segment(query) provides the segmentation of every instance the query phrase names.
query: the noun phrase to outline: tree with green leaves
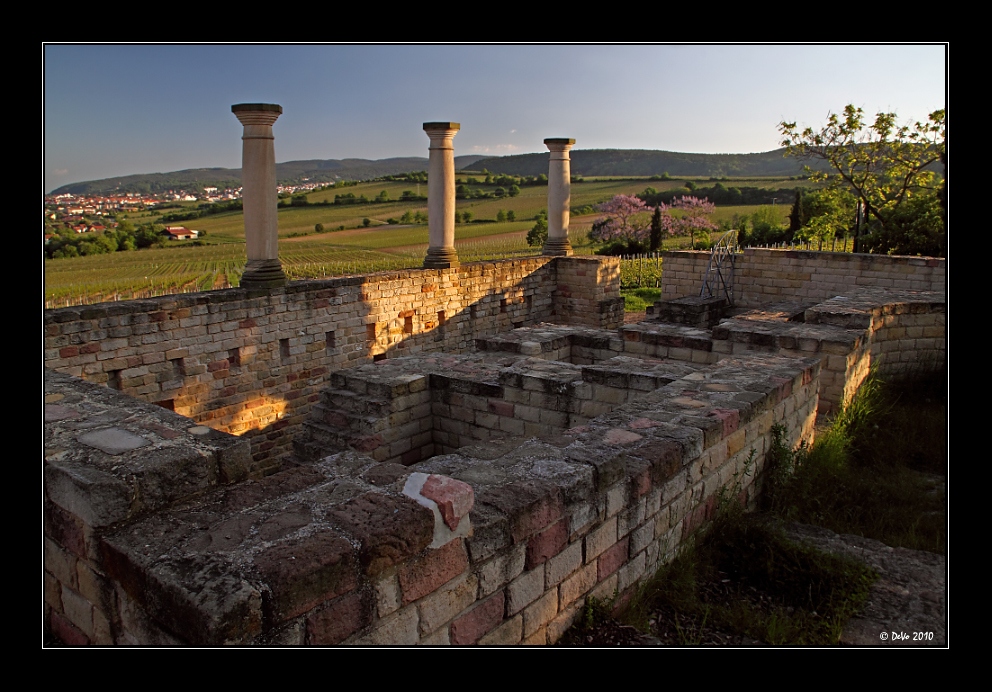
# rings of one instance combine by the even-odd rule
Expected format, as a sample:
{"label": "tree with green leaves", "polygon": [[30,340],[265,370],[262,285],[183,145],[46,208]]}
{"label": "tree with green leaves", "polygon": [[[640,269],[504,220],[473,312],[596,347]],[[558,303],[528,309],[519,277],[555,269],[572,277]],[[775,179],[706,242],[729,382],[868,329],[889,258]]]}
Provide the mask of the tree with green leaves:
{"label": "tree with green leaves", "polygon": [[506,222],[506,214],[504,210],[500,209],[497,213],[496,218],[497,223],[502,223]]}
{"label": "tree with green leaves", "polygon": [[546,210],[541,210],[535,218],[535,224],[528,232],[526,239],[529,246],[543,246],[547,239],[548,235],[548,218]]}
{"label": "tree with green leaves", "polygon": [[874,247],[880,252],[896,252],[895,246],[886,247],[884,238],[904,235],[903,228],[908,220],[905,205],[918,209],[928,221],[924,229],[917,224],[913,235],[927,239],[919,249],[901,244],[901,251],[914,250],[911,254],[923,254],[924,247],[945,246],[946,230],[942,214],[933,212],[939,210],[942,179],[934,169],[943,161],[946,150],[946,114],[944,110],[933,111],[924,122],[899,125],[895,113],[878,113],[873,121],[866,120],[862,109],[848,104],[842,114],[828,113],[827,124],[818,129],[807,127],[800,130],[796,123],[780,122],[779,129],[789,153],[802,160],[822,162],[828,168],[828,172],[810,172],[812,178],[826,182],[830,189],[849,191],[863,206],[869,227],[880,236]]}
{"label": "tree with green leaves", "polygon": [[506,214],[506,220],[509,222],[514,222],[516,219],[515,212],[512,210],[508,210]]}

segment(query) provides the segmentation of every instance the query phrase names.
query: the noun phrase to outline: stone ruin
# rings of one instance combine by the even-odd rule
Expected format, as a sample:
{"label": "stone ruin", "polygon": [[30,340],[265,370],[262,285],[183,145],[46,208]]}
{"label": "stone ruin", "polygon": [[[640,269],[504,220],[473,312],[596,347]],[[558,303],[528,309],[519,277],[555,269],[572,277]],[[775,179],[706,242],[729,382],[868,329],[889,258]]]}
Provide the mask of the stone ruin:
{"label": "stone ruin", "polygon": [[[286,284],[275,250],[275,227],[266,202],[245,202],[249,257],[246,285],[239,289],[45,312],[44,627],[65,644],[280,645],[544,644],[557,642],[590,597],[624,599],[666,562],[727,496],[754,505],[773,425],[783,425],[789,445],[813,439],[816,421],[850,400],[872,365],[893,370],[945,355],[944,260],[750,249],[734,257],[733,305],[724,297],[701,297],[709,254],[696,252],[665,253],[663,296],[645,322],[624,325],[616,259],[572,257],[568,237],[568,152],[573,140],[550,139],[549,241],[541,258],[461,265],[453,244],[453,123],[427,123],[431,143],[430,248],[422,270]],[[276,106],[235,106],[245,128],[246,176],[266,180]]]}

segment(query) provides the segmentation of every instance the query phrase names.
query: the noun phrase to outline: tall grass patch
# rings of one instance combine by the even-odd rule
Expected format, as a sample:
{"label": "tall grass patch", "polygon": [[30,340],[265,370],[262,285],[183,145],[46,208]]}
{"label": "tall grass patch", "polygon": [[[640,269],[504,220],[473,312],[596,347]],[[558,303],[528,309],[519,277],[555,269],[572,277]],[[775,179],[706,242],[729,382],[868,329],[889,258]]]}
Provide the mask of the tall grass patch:
{"label": "tall grass patch", "polygon": [[812,447],[802,446],[796,450],[785,449],[779,436],[769,461],[765,500],[767,508],[785,519],[820,525],[839,533],[848,533],[876,539],[890,545],[941,553],[946,551],[945,485],[947,458],[946,398],[946,369],[933,366],[902,375],[884,377],[873,371],[857,395]]}

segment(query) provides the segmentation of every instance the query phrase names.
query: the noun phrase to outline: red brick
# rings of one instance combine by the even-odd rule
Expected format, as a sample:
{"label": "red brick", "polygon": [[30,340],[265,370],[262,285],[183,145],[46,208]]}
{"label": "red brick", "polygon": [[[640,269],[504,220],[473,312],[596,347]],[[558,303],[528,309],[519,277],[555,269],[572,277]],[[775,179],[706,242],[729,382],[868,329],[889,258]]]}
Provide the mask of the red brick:
{"label": "red brick", "polygon": [[410,603],[436,590],[441,586],[468,569],[468,560],[462,539],[457,539],[435,550],[430,550],[422,557],[410,563],[400,566],[398,574],[404,603]]}
{"label": "red brick", "polygon": [[61,358],[67,358],[74,357],[78,355],[79,351],[78,347],[74,346],[70,346],[61,348],[59,352]]}
{"label": "red brick", "polygon": [[650,468],[648,468],[636,475],[632,480],[632,490],[635,499],[647,494],[651,488],[651,477]]}
{"label": "red brick", "polygon": [[717,408],[712,410],[709,415],[716,417],[721,420],[723,427],[723,437],[726,437],[735,432],[739,426],[740,416],[739,411],[732,409],[721,409]]}
{"label": "red brick", "polygon": [[84,633],[79,630],[71,623],[56,612],[52,610],[50,619],[52,633],[62,642],[67,645],[88,645],[90,642]]}
{"label": "red brick", "polygon": [[467,645],[476,644],[479,639],[492,630],[503,621],[505,604],[505,593],[501,590],[473,608],[470,612],[458,618],[452,622],[450,632],[450,640],[453,645]]}
{"label": "red brick", "polygon": [[474,503],[474,492],[471,486],[466,483],[449,477],[432,474],[428,478],[421,489],[420,494],[424,497],[433,501],[437,504],[443,519],[449,529],[455,530],[463,517],[469,513]]}
{"label": "red brick", "polygon": [[353,592],[335,600],[326,608],[310,616],[307,620],[306,626],[308,643],[314,645],[333,645],[339,643],[371,622],[371,607],[366,604],[358,592]]}
{"label": "red brick", "polygon": [[100,351],[101,347],[99,342],[92,342],[79,347],[79,354],[87,354],[96,353]]}
{"label": "red brick", "polygon": [[711,496],[706,502],[696,507],[685,519],[683,525],[683,538],[687,537],[698,529],[707,520],[712,516],[716,503],[716,496]]}
{"label": "red brick", "polygon": [[388,567],[408,560],[422,551],[431,543],[434,529],[434,517],[431,511],[409,498],[399,498],[373,492],[369,492],[340,504],[327,514],[327,519],[360,543],[359,558],[362,565],[370,575],[374,576]]}
{"label": "red brick", "polygon": [[354,438],[348,441],[349,445],[358,452],[365,453],[371,452],[381,446],[383,442],[381,435],[374,435],[358,438]]}
{"label": "red brick", "polygon": [[238,327],[241,329],[245,329],[252,328],[257,326],[257,322],[251,318],[243,320],[238,323]]}
{"label": "red brick", "polygon": [[222,359],[211,362],[207,366],[207,372],[214,372],[218,370],[228,370],[230,365],[228,359]]}
{"label": "red brick", "polygon": [[550,527],[532,537],[528,542],[526,550],[526,564],[525,569],[529,570],[543,563],[560,552],[566,545],[568,541],[568,530],[567,519],[562,519]]}
{"label": "red brick", "polygon": [[792,391],[792,382],[791,378],[773,377],[769,378],[771,382],[776,385],[776,396],[777,394],[776,404],[791,395]]}
{"label": "red brick", "polygon": [[268,616],[277,621],[283,621],[305,613],[323,602],[355,589],[357,585],[357,561],[354,549],[349,541],[337,534],[321,533],[295,540],[277,544],[261,552],[255,559],[255,564],[269,589],[265,602]]}
{"label": "red brick", "polygon": [[504,401],[490,399],[488,402],[488,408],[489,412],[506,417],[514,417],[515,405],[512,403]]}
{"label": "red brick", "polygon": [[51,502],[46,502],[44,518],[44,533],[62,547],[79,556],[86,556],[85,541],[83,534],[82,522],[73,515]]}
{"label": "red brick", "polygon": [[560,493],[557,489],[537,482],[514,482],[501,486],[488,488],[476,496],[476,501],[494,506],[510,519],[511,533],[514,542],[523,542],[532,535],[548,527],[562,518],[564,514],[563,503]]}
{"label": "red brick", "polygon": [[627,536],[599,556],[597,567],[598,571],[596,580],[601,581],[620,568],[627,561],[629,546],[629,536]]}

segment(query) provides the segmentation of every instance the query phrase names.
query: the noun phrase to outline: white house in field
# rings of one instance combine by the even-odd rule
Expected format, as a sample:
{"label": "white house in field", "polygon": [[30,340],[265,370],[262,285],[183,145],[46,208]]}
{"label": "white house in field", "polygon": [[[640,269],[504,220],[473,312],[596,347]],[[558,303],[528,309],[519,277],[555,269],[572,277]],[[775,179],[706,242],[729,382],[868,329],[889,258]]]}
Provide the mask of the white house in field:
{"label": "white house in field", "polygon": [[198,238],[199,232],[195,230],[191,230],[184,227],[169,226],[165,228],[164,234],[167,235],[169,240],[181,240]]}

